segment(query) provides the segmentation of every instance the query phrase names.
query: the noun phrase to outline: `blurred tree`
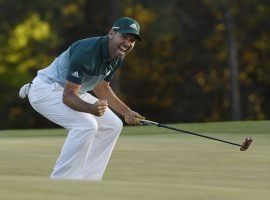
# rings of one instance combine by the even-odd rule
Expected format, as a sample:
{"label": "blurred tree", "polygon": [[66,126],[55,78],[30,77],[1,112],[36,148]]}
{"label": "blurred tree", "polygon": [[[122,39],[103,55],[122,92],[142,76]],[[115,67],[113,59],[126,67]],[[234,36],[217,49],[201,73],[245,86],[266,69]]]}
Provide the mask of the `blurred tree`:
{"label": "blurred tree", "polygon": [[[125,14],[130,15],[142,20],[143,24],[147,24],[143,30],[145,40],[143,44],[139,44],[136,51],[132,55],[132,59],[126,63],[126,68],[123,72],[122,88],[127,100],[130,101],[130,105],[135,105],[150,116],[167,122],[188,121],[228,120],[231,119],[230,107],[234,107],[234,113],[238,113],[238,120],[240,115],[240,98],[236,98],[240,93],[236,87],[234,100],[231,98],[230,73],[227,60],[229,52],[236,51],[236,49],[242,50],[240,38],[244,37],[248,40],[248,32],[243,33],[243,24],[248,24],[248,21],[254,21],[253,15],[249,15],[250,11],[245,11],[245,7],[241,6],[241,3],[234,2],[232,6],[234,19],[236,25],[234,31],[236,38],[236,44],[234,50],[229,51],[227,46],[226,33],[227,29],[225,12],[226,8],[226,0],[210,1],[194,1],[190,2],[173,0],[168,2],[147,0],[149,1],[133,1],[126,9]],[[249,9],[260,7],[260,10],[268,10],[270,6],[266,2],[260,1],[251,1],[246,4]],[[243,85],[243,75],[246,69],[241,66],[240,75],[241,87],[242,92],[249,93]],[[244,119],[248,118],[244,105],[248,102],[243,97],[243,110],[245,110]],[[241,11],[247,15],[244,20],[238,20]],[[147,20],[151,19],[149,25],[143,21]],[[261,110],[259,105],[256,105],[256,110]],[[128,91],[136,91],[136,94],[132,94]],[[151,17],[144,14],[151,13]],[[262,41],[266,41],[265,35]],[[236,75],[236,82],[239,76]],[[250,84],[255,84],[255,80]],[[143,88],[143,90],[138,90],[138,88]],[[269,110],[264,113],[270,113]],[[252,96],[248,99],[253,99]],[[267,7],[268,9],[261,9]]]}
{"label": "blurred tree", "polygon": [[[206,66],[211,57],[205,53],[205,49],[203,42],[203,38],[209,35],[212,29],[211,16],[205,8],[205,5],[199,1],[194,2],[190,4],[183,1],[173,1],[169,4],[162,1],[143,1],[148,3],[143,4],[138,2],[131,7],[127,7],[126,14],[138,18],[143,25],[143,34],[144,40],[143,44],[138,44],[136,51],[132,55],[132,60],[127,62],[126,70],[123,70],[123,93],[127,95],[127,100],[131,101],[131,105],[137,105],[146,114],[156,119],[160,119],[162,114],[162,120],[168,122],[203,120],[207,117],[207,109],[211,108],[212,102],[209,98],[210,88],[209,84],[205,81],[206,73],[202,70],[211,70],[211,66]],[[137,91],[134,94],[130,93],[130,87],[132,91]],[[152,9],[144,7],[150,4]],[[193,13],[193,7],[199,8]],[[127,81],[129,84],[124,85]]]}
{"label": "blurred tree", "polygon": [[[116,19],[120,17],[119,14],[119,10],[118,1],[116,0],[109,0],[109,8],[110,12],[108,14],[108,24],[113,24]],[[111,83],[112,84],[110,84],[114,91],[118,94],[122,93],[121,92],[120,85],[120,77],[118,72],[114,77],[114,78]]]}
{"label": "blurred tree", "polygon": [[270,115],[269,86],[270,86],[269,82],[270,56],[270,26],[268,18],[270,17],[270,2],[263,0],[256,1],[254,0],[246,2],[242,0],[234,2],[234,14],[238,37],[237,36],[238,41],[240,74],[240,78],[242,90],[241,89],[243,102],[244,119],[269,119]]}
{"label": "blurred tree", "polygon": [[230,76],[230,82],[231,102],[231,119],[234,120],[240,120],[241,118],[240,99],[239,78],[238,60],[237,55],[237,50],[235,46],[235,41],[233,33],[233,22],[231,14],[232,4],[231,0],[227,0],[226,5],[226,15],[227,37],[229,60]]}
{"label": "blurred tree", "polygon": [[[21,85],[31,80],[35,75],[37,70],[46,66],[73,42],[86,37],[106,34],[115,18],[122,16],[134,17],[140,22],[143,42],[137,43],[134,51],[125,59],[123,69],[116,75],[117,81],[113,83],[119,94],[128,104],[151,119],[166,122],[218,121],[231,119],[230,108],[233,104],[230,95],[230,73],[227,61],[229,50],[226,41],[226,34],[228,30],[225,13],[227,0],[203,1],[171,0],[167,1],[149,0],[108,0],[93,1],[87,0],[45,0],[41,1],[31,0],[0,0],[0,45],[0,81],[1,85],[0,102],[0,128],[21,128],[54,126],[33,110],[27,101],[18,98],[18,90]],[[231,14],[234,24],[235,49],[238,53],[239,75],[239,84],[241,96],[242,119],[268,119],[270,115],[270,95],[268,91],[270,84],[270,28],[269,24],[270,2],[264,0],[232,1]]]}
{"label": "blurred tree", "polygon": [[14,3],[13,1],[0,1],[1,15],[0,25],[3,29],[0,34],[0,41],[2,48],[0,50],[0,81],[1,85],[0,112],[1,128],[10,127],[29,127],[28,124],[33,124],[35,120],[34,111],[28,113],[24,110],[29,106],[18,99],[18,89],[20,85],[31,80],[37,69],[49,63],[52,58],[48,51],[55,48],[57,37],[52,31],[50,24],[47,21],[41,6],[35,1],[28,0],[30,1],[22,1]]}

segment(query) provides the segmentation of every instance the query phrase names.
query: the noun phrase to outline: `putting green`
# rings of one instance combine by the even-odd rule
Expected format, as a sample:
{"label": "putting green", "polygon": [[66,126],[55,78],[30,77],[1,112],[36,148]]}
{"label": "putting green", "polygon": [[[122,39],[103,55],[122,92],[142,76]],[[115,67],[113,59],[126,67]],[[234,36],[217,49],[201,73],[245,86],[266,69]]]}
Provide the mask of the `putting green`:
{"label": "putting green", "polygon": [[98,200],[102,199],[129,200],[169,199],[202,200],[217,199],[221,200],[236,199],[255,200],[253,199],[268,200],[270,195],[270,149],[269,145],[270,137],[270,121],[259,121],[257,122],[212,123],[172,125],[180,128],[205,134],[238,143],[244,141],[245,137],[252,137],[255,141],[247,152],[241,152],[238,147],[186,134],[176,134],[172,131],[155,127],[125,127],[116,145],[102,182],[58,180],[52,180],[48,178],[65,138],[65,131],[61,129],[57,130],[22,130],[0,131],[0,200],[37,200],[41,199],[48,200],[53,199],[57,200],[92,199]]}

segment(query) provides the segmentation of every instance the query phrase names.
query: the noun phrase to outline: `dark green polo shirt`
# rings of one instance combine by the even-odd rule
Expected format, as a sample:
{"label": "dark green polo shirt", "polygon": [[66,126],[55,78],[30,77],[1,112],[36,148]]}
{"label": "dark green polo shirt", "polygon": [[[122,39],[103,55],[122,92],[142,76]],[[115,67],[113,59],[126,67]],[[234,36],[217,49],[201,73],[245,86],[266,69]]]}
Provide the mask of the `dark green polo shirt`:
{"label": "dark green polo shirt", "polygon": [[73,83],[80,84],[82,91],[88,91],[93,89],[100,81],[104,80],[108,82],[111,81],[115,72],[122,64],[122,59],[116,58],[111,60],[109,59],[108,36],[101,37],[97,37],[80,40],[71,45],[69,52],[69,66],[67,74],[67,80]]}
{"label": "dark green polo shirt", "polygon": [[50,64],[48,67],[38,71],[38,75],[43,81],[51,83],[57,82],[64,87],[67,81],[77,84],[81,85],[79,93],[84,93],[93,89],[100,81],[104,80],[110,82],[113,76],[116,71],[122,64],[122,59],[116,58],[111,60],[109,59],[108,36],[107,36],[89,38],[77,41],[73,44]]}

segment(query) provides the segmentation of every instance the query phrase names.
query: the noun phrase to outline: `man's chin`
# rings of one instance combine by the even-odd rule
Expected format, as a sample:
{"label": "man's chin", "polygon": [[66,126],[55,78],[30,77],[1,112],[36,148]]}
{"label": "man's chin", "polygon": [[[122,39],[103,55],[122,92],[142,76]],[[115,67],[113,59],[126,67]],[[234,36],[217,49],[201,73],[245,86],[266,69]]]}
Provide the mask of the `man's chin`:
{"label": "man's chin", "polygon": [[116,57],[122,59],[124,58],[126,54],[124,54],[118,53]]}

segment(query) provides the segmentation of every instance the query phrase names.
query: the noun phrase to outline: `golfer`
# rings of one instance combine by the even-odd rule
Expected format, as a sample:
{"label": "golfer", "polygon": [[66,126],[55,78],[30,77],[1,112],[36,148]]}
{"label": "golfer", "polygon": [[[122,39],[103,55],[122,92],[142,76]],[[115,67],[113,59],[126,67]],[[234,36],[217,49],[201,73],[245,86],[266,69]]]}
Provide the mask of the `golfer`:
{"label": "golfer", "polygon": [[[124,17],[115,21],[112,27],[105,36],[88,38],[75,42],[46,68],[38,71],[37,75],[31,84],[24,85],[20,90],[20,95],[22,98],[28,95],[29,102],[36,111],[51,121],[67,129],[68,134],[63,146],[59,157],[51,174],[51,178],[58,179],[81,179],[101,181],[113,149],[123,125],[121,120],[110,110],[110,108],[124,117],[127,124],[137,124],[136,118],[144,118],[136,112],[132,110],[123,102],[119,99],[110,87],[110,83],[117,69],[122,66],[123,59],[134,47],[137,40],[141,41],[139,23],[133,19]],[[89,91],[93,91],[96,97],[88,93]]]}

